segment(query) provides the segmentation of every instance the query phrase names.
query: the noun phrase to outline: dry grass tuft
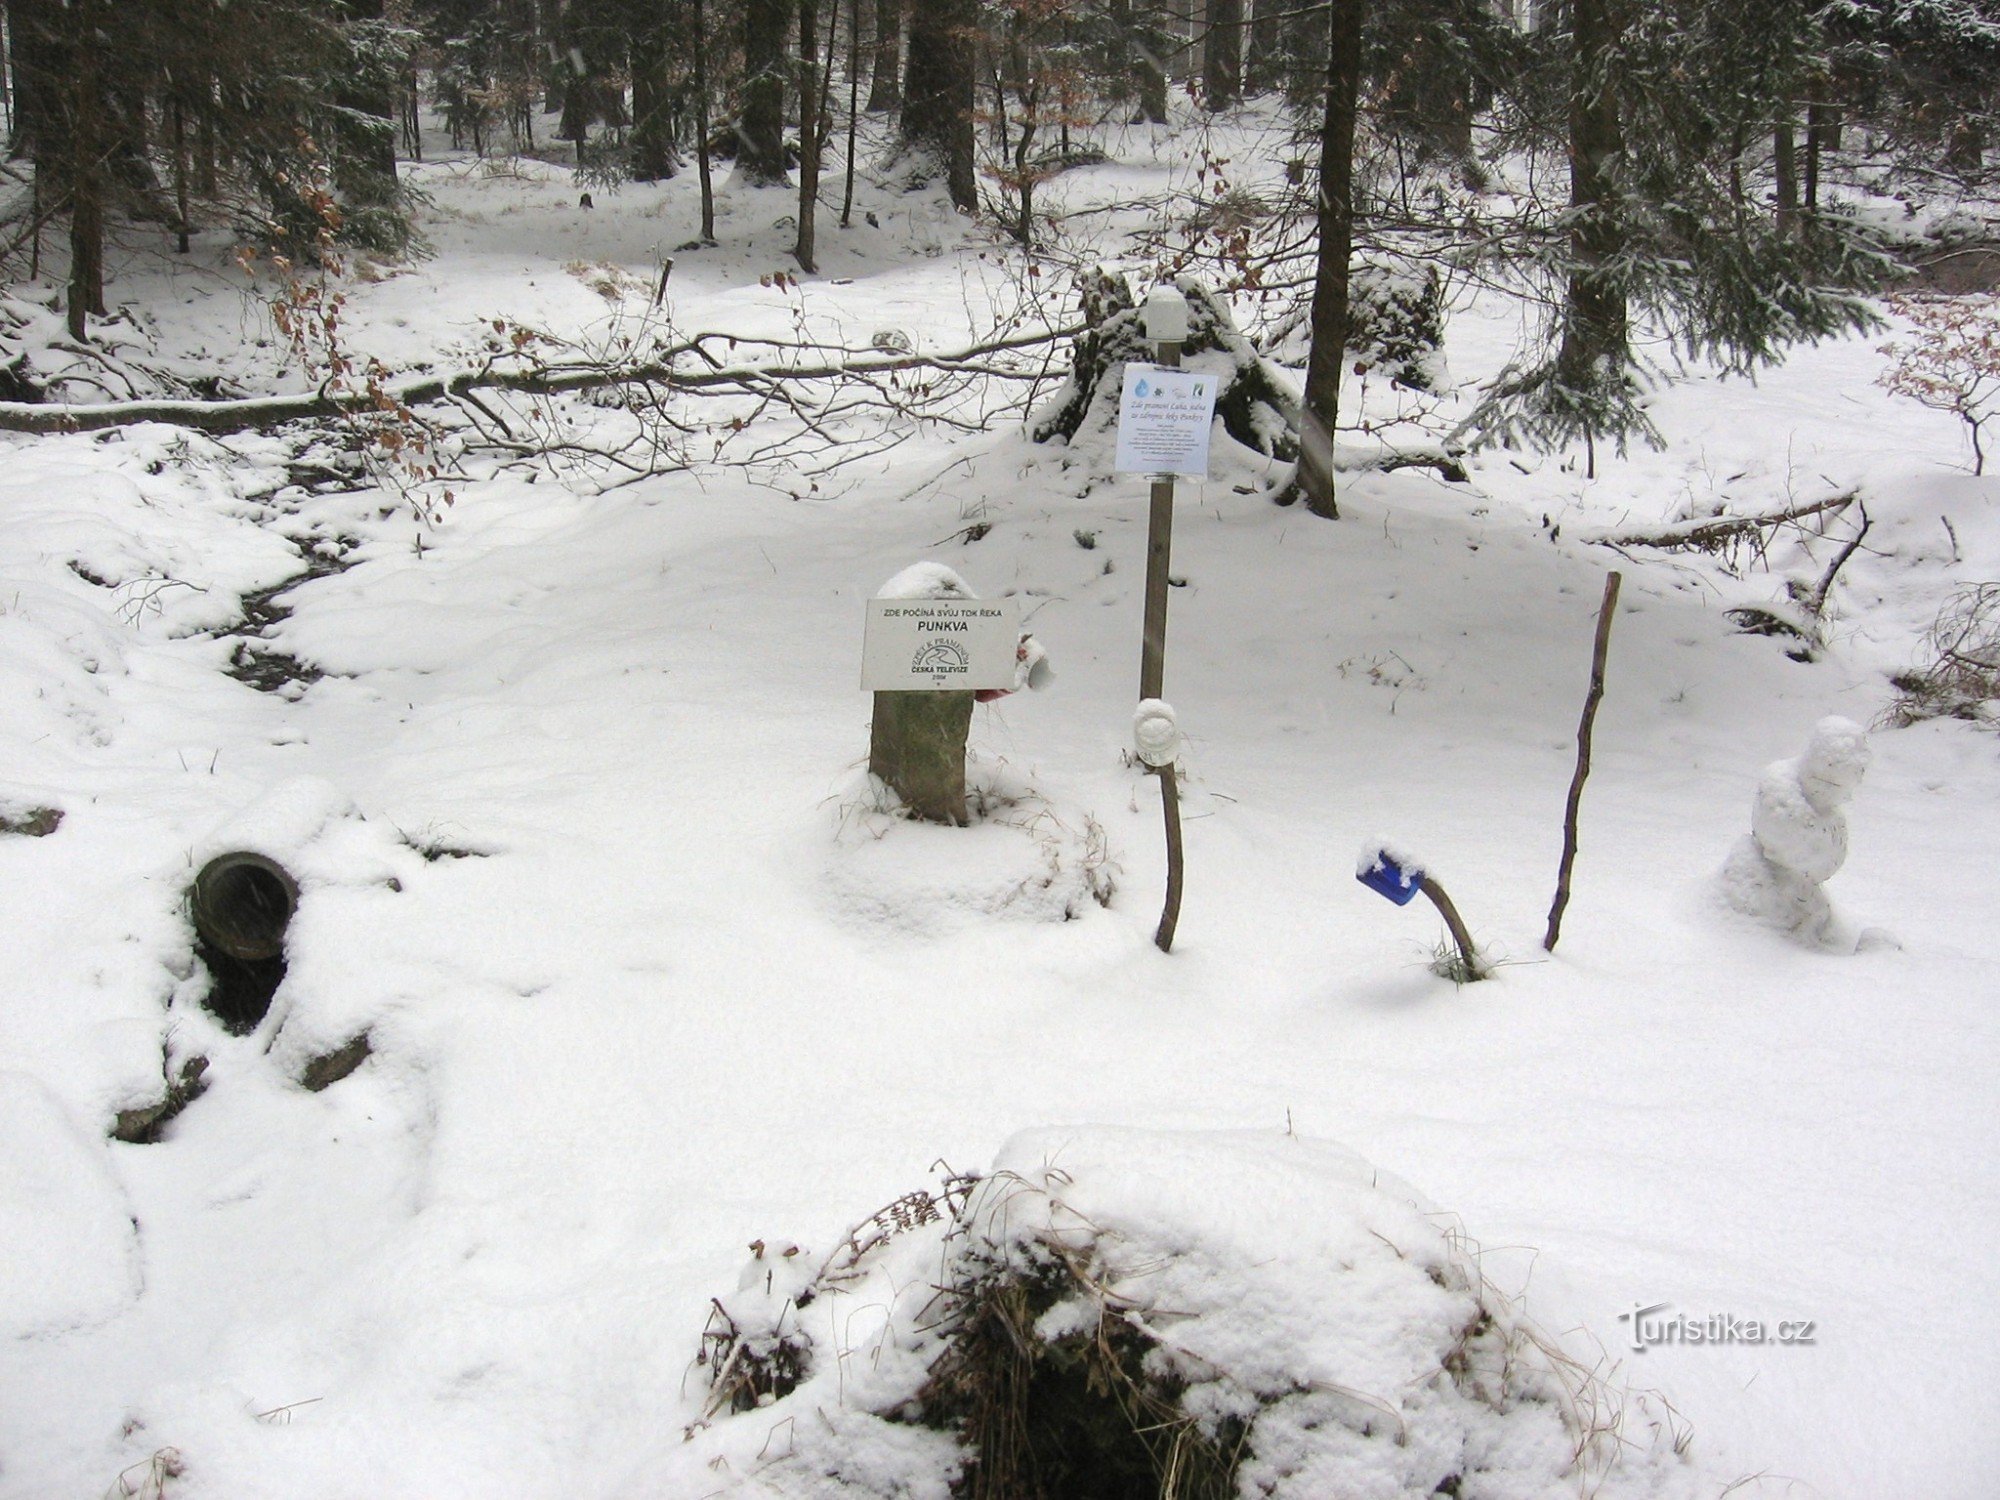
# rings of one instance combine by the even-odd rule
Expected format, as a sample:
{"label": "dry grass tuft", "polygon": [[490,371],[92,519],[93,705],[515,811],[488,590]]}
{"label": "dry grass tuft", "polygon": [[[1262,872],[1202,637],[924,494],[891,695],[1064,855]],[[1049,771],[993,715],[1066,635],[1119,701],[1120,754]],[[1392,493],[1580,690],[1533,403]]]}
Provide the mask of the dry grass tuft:
{"label": "dry grass tuft", "polygon": [[[924,1422],[957,1431],[972,1456],[956,1492],[964,1500],[1050,1500],[1085,1495],[1108,1500],[1223,1500],[1235,1494],[1237,1465],[1248,1427],[1232,1421],[1211,1432],[1181,1407],[1181,1383],[1147,1360],[1156,1345],[1123,1301],[1103,1284],[1089,1258],[1055,1237],[1036,1237],[1013,1246],[1011,1255],[968,1253],[957,1262],[958,1279],[940,1294],[938,1326],[948,1342],[918,1399]],[[1060,1321],[1068,1330],[1051,1337],[1042,1319],[1066,1303],[1079,1310]]]}
{"label": "dry grass tuft", "polygon": [[1985,716],[1987,705],[2000,700],[2000,581],[1963,585],[1945,604],[1925,637],[1932,664],[1897,675],[1892,682],[1899,696],[1887,714],[1890,722],[1900,727],[1940,716],[1976,720]]}

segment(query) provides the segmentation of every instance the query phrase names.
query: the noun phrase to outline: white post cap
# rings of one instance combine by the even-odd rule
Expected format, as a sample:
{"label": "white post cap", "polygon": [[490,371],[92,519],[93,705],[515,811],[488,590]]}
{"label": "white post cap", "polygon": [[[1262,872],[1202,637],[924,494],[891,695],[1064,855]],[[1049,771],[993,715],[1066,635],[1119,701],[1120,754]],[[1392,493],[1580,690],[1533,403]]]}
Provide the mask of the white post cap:
{"label": "white post cap", "polygon": [[1181,736],[1172,706],[1161,699],[1145,699],[1138,704],[1134,718],[1134,734],[1135,748],[1140,760],[1150,767],[1170,766],[1177,759],[1181,746]]}
{"label": "white post cap", "polygon": [[1146,337],[1153,342],[1184,342],[1189,332],[1189,307],[1186,297],[1175,287],[1169,284],[1158,284],[1149,292],[1144,306],[1143,320]]}

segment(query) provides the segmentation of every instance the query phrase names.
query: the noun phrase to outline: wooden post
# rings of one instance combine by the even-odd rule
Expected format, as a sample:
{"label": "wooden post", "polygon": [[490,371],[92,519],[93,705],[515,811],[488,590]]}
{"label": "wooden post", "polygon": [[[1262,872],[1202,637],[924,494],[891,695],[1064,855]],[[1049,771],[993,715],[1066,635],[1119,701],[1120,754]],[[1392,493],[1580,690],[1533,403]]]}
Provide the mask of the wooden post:
{"label": "wooden post", "polygon": [[[1172,476],[1158,476],[1151,481],[1140,693],[1141,699],[1163,697],[1164,652],[1166,632],[1175,481]],[[1161,365],[1178,367],[1178,346],[1162,344]]]}
{"label": "wooden post", "polygon": [[[1141,700],[1162,698],[1175,483],[1173,475],[1159,475],[1151,481],[1140,691]],[[1163,911],[1155,936],[1156,946],[1169,953],[1177,926],[1183,887],[1183,849],[1176,774],[1171,763],[1152,769],[1160,782],[1167,853],[1167,881]],[[1165,368],[1180,367],[1181,341],[1163,340],[1156,343],[1156,363]]]}
{"label": "wooden post", "polygon": [[1621,573],[1614,571],[1608,573],[1595,635],[1590,682],[1578,732],[1577,760],[1567,800],[1563,847],[1556,890],[1543,943],[1544,950],[1552,952],[1559,937],[1561,919],[1569,899],[1572,870],[1578,844],[1578,818],[1583,787],[1589,772],[1594,718],[1603,690],[1608,642],[1621,582]]}
{"label": "wooden post", "polygon": [[1460,953],[1466,983],[1486,977],[1467,929],[1454,904],[1441,886],[1426,874],[1420,880],[1419,889],[1432,903],[1446,922],[1447,928]]}
{"label": "wooden post", "polygon": [[[1172,475],[1160,475],[1151,480],[1140,692],[1141,700],[1163,698],[1164,654],[1167,622],[1175,481]],[[1181,346],[1176,342],[1160,342],[1156,363],[1165,368],[1179,368]]]}

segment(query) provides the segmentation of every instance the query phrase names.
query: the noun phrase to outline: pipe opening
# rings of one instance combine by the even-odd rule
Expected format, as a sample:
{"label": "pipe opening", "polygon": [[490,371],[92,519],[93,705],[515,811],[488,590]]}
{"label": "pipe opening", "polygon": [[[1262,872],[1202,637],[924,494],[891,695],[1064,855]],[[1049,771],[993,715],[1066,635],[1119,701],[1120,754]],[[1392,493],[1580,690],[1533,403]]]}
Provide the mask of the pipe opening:
{"label": "pipe opening", "polygon": [[298,900],[297,883],[280,864],[262,855],[241,851],[220,855],[203,866],[190,892],[190,910],[199,939],[196,950],[214,980],[203,1005],[231,1032],[243,1035],[261,1022],[285,973],[284,937]]}

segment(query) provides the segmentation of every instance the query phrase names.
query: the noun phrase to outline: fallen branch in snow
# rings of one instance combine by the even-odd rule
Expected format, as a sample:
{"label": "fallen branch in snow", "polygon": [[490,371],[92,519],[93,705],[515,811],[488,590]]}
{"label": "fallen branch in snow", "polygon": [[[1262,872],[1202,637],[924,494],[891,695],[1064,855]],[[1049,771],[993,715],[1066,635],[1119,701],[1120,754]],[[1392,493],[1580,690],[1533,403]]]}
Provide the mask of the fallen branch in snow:
{"label": "fallen branch in snow", "polygon": [[1435,470],[1441,479],[1455,483],[1466,483],[1469,477],[1460,455],[1442,446],[1399,449],[1385,449],[1377,453],[1363,454],[1335,451],[1334,468],[1340,472],[1390,472],[1413,467],[1426,467]]}
{"label": "fallen branch in snow", "polygon": [[1859,507],[1860,525],[1854,536],[1845,543],[1802,602],[1813,617],[1818,618],[1824,613],[1827,598],[1841,569],[1860,547],[1873,524],[1864,507]]}
{"label": "fallen branch in snow", "polygon": [[1710,550],[1741,537],[1761,533],[1814,516],[1838,513],[1858,499],[1858,491],[1847,492],[1775,511],[1746,515],[1730,515],[1694,518],[1643,531],[1592,530],[1582,535],[1585,542],[1616,547],[1642,546],[1673,550]]}
{"label": "fallen branch in snow", "polygon": [[[379,393],[404,408],[473,398],[481,390],[547,396],[631,386],[655,387],[671,391],[766,395],[785,385],[833,380],[872,380],[915,370],[1017,380],[1044,380],[1044,372],[1017,368],[991,357],[1051,344],[1078,335],[1081,327],[1064,327],[1010,335],[944,354],[893,353],[835,345],[787,345],[714,333],[699,334],[639,362],[583,361],[505,369],[490,364],[446,375],[397,377],[383,382]],[[100,430],[156,421],[221,434],[270,428],[294,421],[354,416],[377,408],[378,398],[362,391],[338,392],[323,388],[312,393],[218,401],[165,400],[72,404],[0,402],[0,431],[47,434]],[[712,347],[762,343],[815,357],[767,364],[725,364]],[[706,368],[689,368],[689,359],[698,360]]]}
{"label": "fallen branch in snow", "polygon": [[1839,549],[1832,561],[1813,584],[1796,577],[1786,582],[1784,596],[1770,605],[1746,605],[1728,610],[1728,617],[1746,634],[1798,637],[1802,644],[1788,653],[1796,660],[1807,661],[1814,659],[1823,643],[1827,599],[1842,567],[1860,548],[1873,523],[1864,506],[1856,506],[1861,522],[1855,534]]}

